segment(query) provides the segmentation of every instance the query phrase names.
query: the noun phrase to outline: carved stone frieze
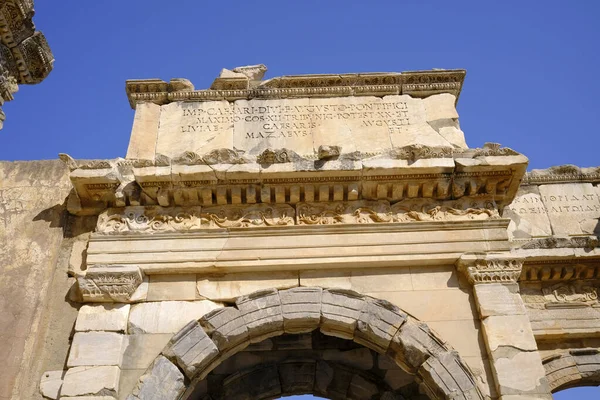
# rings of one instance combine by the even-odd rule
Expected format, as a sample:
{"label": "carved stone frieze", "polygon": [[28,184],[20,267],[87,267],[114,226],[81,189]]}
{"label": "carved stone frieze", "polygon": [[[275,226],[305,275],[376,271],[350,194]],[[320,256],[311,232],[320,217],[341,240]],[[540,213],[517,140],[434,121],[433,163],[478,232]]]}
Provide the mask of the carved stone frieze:
{"label": "carved stone frieze", "polygon": [[581,280],[600,279],[600,263],[596,258],[583,263],[583,260],[571,259],[564,259],[562,260],[532,261],[525,264],[520,280],[523,281],[558,281]]}
{"label": "carved stone frieze", "polygon": [[538,238],[527,241],[520,246],[520,249],[526,250],[537,249],[547,249],[570,248],[594,249],[600,245],[600,239],[596,236],[576,236],[567,238],[561,237],[554,237]]}
{"label": "carved stone frieze", "polygon": [[103,234],[146,233],[185,232],[205,229],[224,228],[241,228],[265,226],[272,226],[293,225],[295,212],[292,207],[285,205],[273,205],[258,204],[247,206],[239,206],[233,205],[202,208],[198,207],[179,207],[165,208],[157,206],[144,207],[138,206],[106,210],[99,216],[96,231]]}
{"label": "carved stone frieze", "polygon": [[450,221],[484,219],[491,219],[500,218],[495,203],[474,200],[468,201],[441,202],[437,203],[420,200],[405,200],[392,205],[386,201],[364,201],[320,203],[298,203],[297,208],[297,223],[300,225],[352,223],[382,223],[428,221]]}
{"label": "carved stone frieze", "polygon": [[568,303],[598,303],[598,291],[596,287],[578,282],[576,283],[560,283],[545,287],[542,288],[542,292],[545,299],[551,304],[557,303],[561,304]]}
{"label": "carved stone frieze", "polygon": [[87,270],[85,276],[77,278],[78,286],[84,302],[129,302],[137,300],[135,294],[139,287],[143,282],[144,276],[141,270],[136,266],[94,265]]}
{"label": "carved stone frieze", "polygon": [[523,265],[523,259],[518,258],[508,254],[495,255],[493,254],[465,254],[457,261],[457,268],[466,275],[470,283],[474,284],[497,283],[516,283],[521,273]]}
{"label": "carved stone frieze", "polygon": [[574,165],[561,165],[542,170],[537,170],[535,169],[525,174],[522,185],[536,185],[556,183],[570,183],[574,182],[589,183],[600,183],[600,167],[581,168]]}
{"label": "carved stone frieze", "polygon": [[[13,100],[13,95],[18,89],[18,84],[35,84],[40,82],[51,72],[54,58],[43,34],[35,29],[32,19],[34,14],[33,1],[29,0],[6,0],[0,3],[0,106],[6,101]],[[0,129],[5,118],[4,112],[0,108]]]}
{"label": "carved stone frieze", "polygon": [[287,163],[295,161],[302,159],[298,154],[291,150],[283,148],[285,149],[277,149],[273,150],[271,149],[267,149],[257,156],[257,163],[266,165],[283,163]]}

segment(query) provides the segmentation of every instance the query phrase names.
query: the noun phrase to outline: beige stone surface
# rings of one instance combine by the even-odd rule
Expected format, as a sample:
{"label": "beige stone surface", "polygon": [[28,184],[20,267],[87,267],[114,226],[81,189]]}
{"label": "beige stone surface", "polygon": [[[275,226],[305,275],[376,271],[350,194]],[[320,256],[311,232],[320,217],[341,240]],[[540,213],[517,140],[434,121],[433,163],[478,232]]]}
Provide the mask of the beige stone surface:
{"label": "beige stone surface", "polygon": [[511,222],[508,230],[511,237],[516,239],[534,237],[542,237],[552,235],[552,230],[546,207],[539,192],[538,186],[524,186],[520,187],[515,198],[509,206],[505,208],[502,216],[505,218],[510,218]]}
{"label": "beige stone surface", "polygon": [[479,321],[471,320],[461,320],[457,321],[431,321],[427,323],[429,327],[439,334],[439,336],[454,348],[463,357],[480,357],[485,354],[486,350],[484,341],[480,331],[480,325]]}
{"label": "beige stone surface", "polygon": [[539,354],[536,352],[517,352],[513,357],[504,357],[497,359],[494,363],[494,369],[498,378],[501,394],[517,394],[520,392],[527,392],[547,394],[549,391],[544,371]]}
{"label": "beige stone surface", "polygon": [[326,288],[335,288],[348,289],[363,293],[375,291],[383,291],[412,290],[410,268],[400,268],[388,269],[378,268],[367,270],[312,270],[300,272],[300,286],[314,286]]}
{"label": "beige stone surface", "polygon": [[174,158],[187,151],[202,155],[219,148],[233,149],[233,131],[232,106],[226,101],[212,101],[208,102],[175,102],[161,106],[160,120],[155,152]]}
{"label": "beige stone surface", "polygon": [[[43,347],[39,345],[49,330],[44,310],[56,292],[62,290],[60,283],[67,281],[66,268],[53,280],[57,261],[59,257],[63,235],[64,201],[70,190],[67,168],[61,161],[18,162],[0,162],[0,272],[0,343],[0,358],[3,362],[0,378],[0,399],[8,399],[14,394],[16,398],[30,398],[39,390],[31,382],[38,382],[44,371],[61,369],[63,365],[43,365],[47,357],[42,357]],[[70,306],[64,302],[65,293],[60,293],[61,303],[56,304],[63,316],[69,316]]]}
{"label": "beige stone surface", "polygon": [[459,287],[458,277],[456,272],[454,266],[441,266],[432,265],[428,266],[420,266],[410,267],[410,276],[413,290],[426,290],[449,289],[455,289]]}
{"label": "beige stone surface", "polygon": [[484,319],[482,323],[482,327],[485,333],[486,341],[491,352],[495,352],[500,347],[507,346],[524,351],[533,351],[537,350],[537,346],[531,330],[531,326],[527,315],[511,315],[509,316],[491,316]]}
{"label": "beige stone surface", "polygon": [[147,301],[183,300],[196,300],[196,274],[177,274],[175,275],[154,275],[149,277],[149,283]]}
{"label": "beige stone surface", "polygon": [[78,240],[73,243],[71,254],[69,260],[69,274],[76,276],[81,276],[85,274],[84,268],[86,267],[85,262],[85,258],[87,250],[88,240]]}
{"label": "beige stone surface", "polygon": [[477,316],[476,311],[468,292],[456,289],[454,290],[430,290],[410,291],[378,292],[376,291],[365,293],[371,296],[389,301],[418,319],[425,322],[440,321],[467,320],[473,320]]}
{"label": "beige stone surface", "polygon": [[126,158],[141,159],[154,160],[159,126],[159,122],[161,107],[157,104],[149,103],[137,103],[127,154]]}
{"label": "beige stone surface", "polygon": [[111,396],[77,396],[73,397],[69,396],[70,397],[61,397],[61,400],[115,400],[115,397]]}
{"label": "beige stone surface", "polygon": [[165,333],[161,334],[138,334],[126,335],[124,339],[124,346],[123,357],[121,367],[123,370],[136,369],[146,369],[158,355],[168,342],[174,335],[170,333]]}
{"label": "beige stone surface", "polygon": [[479,311],[482,318],[486,318],[490,316],[525,315],[526,311],[521,297],[518,291],[518,286],[515,284],[511,284],[492,283],[492,284],[474,285],[474,291],[477,301]]}
{"label": "beige stone surface", "polygon": [[128,332],[132,334],[155,333],[176,333],[185,325],[192,320],[198,319],[207,313],[222,306],[221,304],[206,300],[201,300],[197,301],[174,301],[152,302],[137,304],[133,305],[130,312],[128,327]]}
{"label": "beige stone surface", "polygon": [[67,362],[67,366],[71,367],[82,366],[99,366],[120,365],[122,358],[124,335],[112,332],[77,332],[73,338],[71,348]]}
{"label": "beige stone surface", "polygon": [[79,367],[70,368],[65,375],[64,382],[61,391],[61,399],[70,396],[97,395],[111,395],[116,394],[119,384],[120,369],[116,366],[83,366]]}
{"label": "beige stone surface", "polygon": [[139,379],[144,373],[147,370],[145,369],[132,369],[134,370],[126,369],[122,369],[120,377],[119,382],[118,400],[126,400],[128,396],[132,393]]}
{"label": "beige stone surface", "polygon": [[58,399],[59,393],[63,383],[63,379],[66,371],[62,370],[58,370],[56,371],[48,371],[44,372],[40,381],[40,391],[43,396],[52,399]]}
{"label": "beige stone surface", "polygon": [[[381,98],[367,96],[351,97],[283,99],[257,99],[233,101],[175,102],[161,106],[156,153],[175,157],[188,150],[202,155],[219,148],[237,149],[253,156],[259,155],[266,149],[289,149],[302,156],[315,157],[320,146],[342,146],[342,153],[362,152],[368,154],[380,153],[392,148],[420,144],[437,147],[466,147],[464,136],[455,122],[458,117],[454,104],[455,96],[447,94],[437,94],[424,99],[414,98],[407,95],[392,95]],[[134,148],[149,146],[145,143],[131,145],[130,153],[134,154]],[[152,112],[146,112],[150,119],[156,117]],[[146,115],[140,112],[140,118]]]}
{"label": "beige stone surface", "polygon": [[240,273],[228,274],[198,275],[197,286],[198,296],[215,301],[230,301],[240,296],[249,294],[256,291],[273,288],[280,289],[285,289],[295,287],[299,285],[298,272],[275,272]]}
{"label": "beige stone surface", "polygon": [[566,184],[540,185],[539,189],[542,200],[547,210],[553,231],[554,235],[571,235],[592,234],[600,232],[599,224],[600,212],[600,198],[595,189],[591,183],[569,183]]}
{"label": "beige stone surface", "polygon": [[104,304],[100,305],[83,305],[79,311],[75,327],[75,331],[110,331],[126,333],[127,327],[127,323],[130,309],[130,305],[126,304]]}

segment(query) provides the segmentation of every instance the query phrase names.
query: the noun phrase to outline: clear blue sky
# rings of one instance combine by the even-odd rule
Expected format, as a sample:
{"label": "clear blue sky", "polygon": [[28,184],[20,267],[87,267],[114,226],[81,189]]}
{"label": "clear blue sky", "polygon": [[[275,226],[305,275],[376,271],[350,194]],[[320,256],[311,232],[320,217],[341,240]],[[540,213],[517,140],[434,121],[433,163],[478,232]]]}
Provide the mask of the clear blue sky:
{"label": "clear blue sky", "polygon": [[459,105],[461,123],[470,147],[481,147],[485,141],[499,142],[529,156],[531,169],[569,163],[585,166],[600,165],[599,102],[600,38],[600,1],[554,2],[408,1],[240,1],[200,1],[110,0],[91,2],[37,0],[35,23],[46,35],[56,57],[55,69],[41,85],[22,86],[14,101],[4,105],[8,120],[0,134],[0,160],[31,159],[54,159],[62,151],[76,158],[112,158],[125,155],[133,116],[125,95],[125,79],[187,77],[199,88],[207,88],[222,68],[263,62],[269,69],[267,76],[308,73],[417,70],[435,68],[465,68],[468,72]]}
{"label": "clear blue sky", "polygon": [[[530,157],[530,169],[570,163],[582,166],[600,166],[600,80],[596,74],[600,69],[600,1],[514,1],[493,2],[471,1],[315,1],[158,1],[154,0],[54,1],[36,0],[35,24],[44,32],[56,57],[54,72],[40,85],[22,86],[14,101],[3,106],[8,118],[0,135],[0,160],[55,159],[61,151],[77,158],[111,158],[125,156],[133,117],[125,95],[125,79],[187,77],[199,88],[207,88],[223,67],[260,63],[268,65],[267,77],[289,74],[416,70],[436,68],[465,68],[468,72],[458,109],[469,147],[480,147],[486,142],[498,142]],[[599,388],[593,388],[588,396],[574,395],[570,399],[600,399]]]}

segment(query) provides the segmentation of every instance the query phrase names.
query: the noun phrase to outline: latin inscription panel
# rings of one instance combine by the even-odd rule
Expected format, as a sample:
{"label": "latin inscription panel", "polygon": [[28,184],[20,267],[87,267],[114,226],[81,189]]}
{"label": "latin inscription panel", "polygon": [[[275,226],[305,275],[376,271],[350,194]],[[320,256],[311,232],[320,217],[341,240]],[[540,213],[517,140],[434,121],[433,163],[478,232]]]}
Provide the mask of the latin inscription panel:
{"label": "latin inscription panel", "polygon": [[[161,107],[157,152],[172,157],[188,151],[204,154],[216,148],[235,148],[256,156],[266,149],[288,148],[304,156],[314,156],[320,145],[340,145],[344,153],[356,151],[377,153],[391,148],[420,143],[429,145],[449,146],[448,142],[433,128],[428,124],[427,110],[422,99],[416,99],[405,96],[328,98],[318,99],[240,100],[232,102],[223,101],[171,103]],[[452,97],[435,110],[436,118],[445,112],[449,118],[456,116]]]}

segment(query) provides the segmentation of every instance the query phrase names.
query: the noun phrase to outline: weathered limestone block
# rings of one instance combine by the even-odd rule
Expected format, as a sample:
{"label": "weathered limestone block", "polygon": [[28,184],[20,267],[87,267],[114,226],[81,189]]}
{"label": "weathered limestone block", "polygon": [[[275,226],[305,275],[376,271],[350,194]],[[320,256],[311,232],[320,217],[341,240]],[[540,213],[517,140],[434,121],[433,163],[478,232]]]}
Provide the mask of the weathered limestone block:
{"label": "weathered limestone block", "polygon": [[283,393],[308,393],[312,392],[314,384],[316,367],[316,361],[300,362],[289,362],[279,363],[278,368],[280,377],[281,389]]}
{"label": "weathered limestone block", "polygon": [[[458,358],[454,352],[446,352],[430,358],[419,369],[420,375],[428,389],[442,398],[463,399],[483,399],[470,375],[466,366]],[[430,382],[435,383],[435,387],[430,384]]]}
{"label": "weathered limestone block", "polygon": [[122,370],[144,370],[148,368],[172,338],[173,333],[165,333],[163,334],[132,334],[124,336],[124,348],[123,357],[121,365]]}
{"label": "weathered limestone block", "polygon": [[502,217],[511,219],[508,230],[510,237],[517,239],[535,237],[543,237],[552,235],[552,230],[546,207],[543,202],[537,186],[532,185],[528,186],[521,186],[511,204],[504,208]]}
{"label": "weathered limestone block", "polygon": [[218,308],[222,307],[222,305],[206,300],[189,302],[183,301],[174,301],[152,302],[137,304],[132,306],[129,318],[128,329],[128,333],[176,333],[191,320],[197,320],[209,312]]}
{"label": "weathered limestone block", "polygon": [[281,394],[281,386],[278,369],[276,365],[271,365],[267,364],[248,371],[237,372],[223,380],[222,399],[265,398],[278,398]]}
{"label": "weathered limestone block", "polygon": [[54,400],[58,398],[63,381],[66,371],[60,370],[55,371],[48,371],[44,372],[40,381],[40,392],[44,397],[49,398]]}
{"label": "weathered limestone block", "polygon": [[409,317],[400,328],[393,338],[388,351],[388,355],[409,372],[415,373],[424,362],[432,356],[436,356],[447,351],[446,346],[434,338],[426,325],[418,322]]}
{"label": "weathered limestone block", "polygon": [[174,336],[165,350],[164,355],[170,359],[177,361],[177,365],[181,367],[188,378],[192,379],[206,367],[218,355],[219,351],[217,347],[197,321],[191,321]]}
{"label": "weathered limestone block", "polygon": [[391,342],[401,325],[405,322],[407,315],[395,306],[387,301],[367,298],[366,306],[361,313],[358,322],[354,340],[358,343],[362,344],[380,353],[386,353]]}
{"label": "weathered limestone block", "polygon": [[173,363],[163,356],[159,356],[155,361],[151,370],[140,378],[140,382],[134,391],[133,395],[130,395],[126,400],[177,400],[184,389],[184,376],[178,368]]}
{"label": "weathered limestone block", "polygon": [[114,365],[119,366],[121,363],[124,339],[122,334],[111,332],[78,332],[74,335],[67,363],[67,367],[86,366],[107,366]]}
{"label": "weathered limestone block", "polygon": [[348,397],[351,398],[364,399],[375,398],[376,395],[379,394],[379,388],[376,383],[372,381],[361,375],[355,374],[352,378],[349,385],[348,392]]}
{"label": "weathered limestone block", "polygon": [[541,359],[537,351],[533,352],[511,351],[507,349],[504,355],[494,354],[494,360],[493,365],[499,384],[499,391],[502,395],[523,394],[527,394],[531,393],[548,395],[550,391]]}
{"label": "weathered limestone block", "polygon": [[321,308],[322,317],[320,329],[324,334],[339,337],[345,339],[353,339],[359,318],[361,313],[366,306],[366,302],[363,296],[355,292],[341,289],[331,289],[322,291],[322,310]]}
{"label": "weathered limestone block", "polygon": [[491,316],[483,319],[482,326],[487,345],[492,354],[499,348],[506,346],[523,351],[537,351],[537,345],[531,330],[529,318],[525,315],[510,315],[506,316]]}
{"label": "weathered limestone block", "polygon": [[79,311],[75,327],[75,331],[110,331],[127,333],[127,322],[129,315],[130,305],[126,304],[104,304],[102,305],[83,305]]}
{"label": "weathered limestone block", "polygon": [[237,309],[232,307],[227,307],[215,310],[203,316],[199,321],[200,324],[217,346],[220,352],[231,349],[248,341],[249,336],[247,327],[241,312]]}
{"label": "weathered limestone block", "polygon": [[237,298],[236,305],[241,313],[248,329],[248,334],[252,343],[259,342],[267,338],[284,334],[283,321],[280,297],[277,289],[271,289],[255,292],[249,295]]}
{"label": "weathered limestone block", "polygon": [[518,291],[519,289],[517,284],[490,283],[483,285],[475,285],[474,290],[481,318],[486,318],[491,316],[526,315],[526,310],[523,301]]}
{"label": "weathered limestone block", "polygon": [[96,395],[100,396],[107,395],[116,395],[119,385],[120,369],[116,366],[83,366],[79,367],[70,368],[65,375],[61,391],[61,399],[64,396],[73,396]]}
{"label": "weathered limestone block", "polygon": [[279,293],[281,301],[282,314],[285,332],[295,334],[309,332],[319,327],[321,315],[321,306],[322,288],[307,287],[299,287],[286,290],[280,290]]}
{"label": "weathered limestone block", "polygon": [[591,183],[569,183],[566,184],[540,185],[539,189],[542,200],[547,210],[554,235],[567,235],[598,234],[600,231],[600,198],[595,189]]}
{"label": "weathered limestone block", "polygon": [[133,124],[126,158],[151,160],[155,159],[160,113],[161,107],[156,104],[146,102],[137,104]]}
{"label": "weathered limestone block", "polygon": [[230,301],[241,296],[247,295],[256,291],[273,288],[280,289],[286,289],[298,286],[298,276],[297,272],[286,272],[271,271],[267,272],[239,273],[198,276],[197,283],[197,289],[199,296],[214,301]]}

